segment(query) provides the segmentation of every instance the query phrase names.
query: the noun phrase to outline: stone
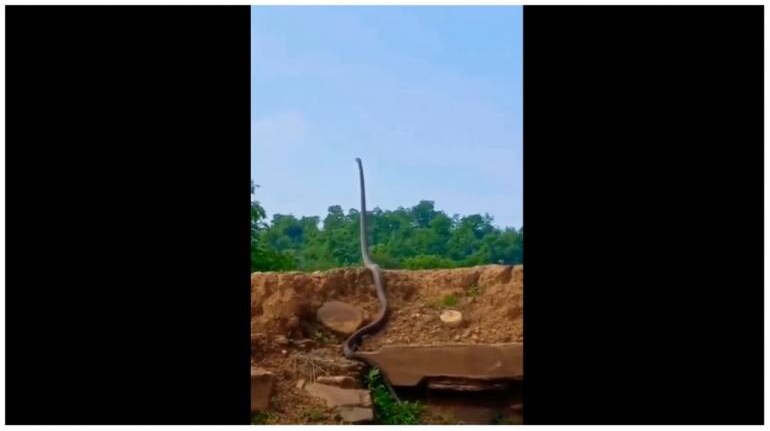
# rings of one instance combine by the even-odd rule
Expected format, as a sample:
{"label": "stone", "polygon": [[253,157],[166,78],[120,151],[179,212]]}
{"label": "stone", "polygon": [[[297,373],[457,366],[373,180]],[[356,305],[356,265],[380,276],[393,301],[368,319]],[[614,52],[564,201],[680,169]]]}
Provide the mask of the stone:
{"label": "stone", "polygon": [[458,327],[462,325],[463,321],[463,317],[461,312],[454,310],[444,310],[440,316],[440,320],[446,325],[450,327]]}
{"label": "stone", "polygon": [[306,383],[306,380],[303,378],[299,378],[296,384],[296,388],[299,389],[303,389]]}
{"label": "stone", "polygon": [[320,376],[315,380],[319,383],[331,385],[343,388],[358,388],[358,383],[354,378],[350,376]]}
{"label": "stone", "polygon": [[364,316],[362,310],[357,307],[351,305],[340,301],[326,301],[317,311],[317,318],[326,327],[334,331],[345,335],[349,335],[356,331],[362,325]]}
{"label": "stone", "polygon": [[335,386],[314,382],[305,386],[305,390],[311,395],[323,399],[329,407],[354,406],[371,407],[371,397],[369,391],[360,389],[342,388]]}
{"label": "stone", "polygon": [[274,337],[274,342],[279,345],[284,346],[289,344],[289,341],[287,337],[282,335],[277,335],[279,336]]}
{"label": "stone", "polygon": [[373,413],[373,409],[370,407],[367,408],[363,407],[347,406],[339,407],[338,412],[344,422],[353,423],[364,423],[373,421],[374,417]]}
{"label": "stone", "polygon": [[273,373],[262,368],[251,366],[251,413],[268,411],[270,405],[270,400],[274,388],[275,380]]}
{"label": "stone", "polygon": [[519,343],[506,343],[502,344],[459,344],[422,346],[418,345],[398,345],[384,346],[380,350],[372,352],[359,351],[357,353],[382,371],[394,386],[416,386],[427,377],[462,378],[481,380],[519,380],[523,378],[523,345]]}

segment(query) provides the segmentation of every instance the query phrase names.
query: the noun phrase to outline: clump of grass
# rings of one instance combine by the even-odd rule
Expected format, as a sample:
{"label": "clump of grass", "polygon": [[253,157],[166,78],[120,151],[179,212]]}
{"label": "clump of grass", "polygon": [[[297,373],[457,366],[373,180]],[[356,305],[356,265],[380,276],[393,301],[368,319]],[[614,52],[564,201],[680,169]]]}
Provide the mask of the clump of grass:
{"label": "clump of grass", "polygon": [[454,295],[445,295],[443,299],[443,305],[448,307],[452,307],[456,305],[458,301],[456,296]]}
{"label": "clump of grass", "polygon": [[337,340],[335,336],[326,332],[322,330],[317,330],[312,334],[312,338],[319,344],[322,345],[329,344],[333,344],[337,342]]}
{"label": "clump of grass", "polygon": [[260,425],[269,424],[273,422],[274,418],[272,414],[264,412],[258,412],[251,416],[251,425]]}
{"label": "clump of grass", "polygon": [[367,375],[366,379],[368,387],[372,393],[372,398],[378,423],[392,425],[410,425],[419,424],[425,407],[418,401],[412,402],[406,401],[398,402],[394,399],[385,384],[380,369],[372,368]]}
{"label": "clump of grass", "polygon": [[470,287],[466,294],[469,297],[475,297],[479,295],[480,293],[480,289],[478,285],[475,285]]}
{"label": "clump of grass", "polygon": [[318,422],[323,420],[326,418],[326,414],[318,408],[313,408],[302,412],[302,418],[309,422]]}

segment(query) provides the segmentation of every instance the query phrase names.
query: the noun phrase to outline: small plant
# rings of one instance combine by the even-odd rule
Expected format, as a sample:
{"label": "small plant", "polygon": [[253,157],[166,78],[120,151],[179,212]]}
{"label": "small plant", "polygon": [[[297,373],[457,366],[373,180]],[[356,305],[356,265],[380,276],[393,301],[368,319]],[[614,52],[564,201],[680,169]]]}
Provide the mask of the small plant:
{"label": "small plant", "polygon": [[337,342],[336,337],[322,330],[316,330],[312,335],[313,340],[315,340],[318,344],[322,345],[329,344],[333,344]]}
{"label": "small plant", "polygon": [[471,297],[475,297],[479,295],[480,293],[480,289],[478,285],[477,284],[475,285],[470,287],[470,289],[466,292],[467,296]]}
{"label": "small plant", "polygon": [[262,412],[258,412],[251,416],[251,425],[261,425],[268,424],[273,422],[274,418],[271,413]]}
{"label": "small plant", "polygon": [[452,307],[456,305],[458,301],[455,295],[446,295],[443,299],[443,304],[448,307]]}
{"label": "small plant", "polygon": [[306,411],[302,413],[302,418],[309,422],[318,422],[323,420],[327,417],[325,413],[319,409],[313,408]]}
{"label": "small plant", "polygon": [[422,404],[416,401],[412,402],[406,401],[398,402],[394,400],[389,390],[385,385],[382,375],[379,369],[371,368],[366,377],[366,381],[369,388],[372,393],[372,398],[378,422],[390,425],[410,425],[419,424],[424,409]]}

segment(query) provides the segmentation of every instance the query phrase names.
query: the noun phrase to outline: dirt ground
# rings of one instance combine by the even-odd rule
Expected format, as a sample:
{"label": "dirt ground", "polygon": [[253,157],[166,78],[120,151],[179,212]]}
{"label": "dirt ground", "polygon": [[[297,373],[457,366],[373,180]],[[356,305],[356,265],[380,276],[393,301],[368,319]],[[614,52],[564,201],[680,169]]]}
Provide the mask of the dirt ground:
{"label": "dirt ground", "polygon": [[[330,332],[316,321],[316,311],[325,301],[334,300],[346,302],[363,310],[366,323],[376,316],[378,309],[371,273],[366,268],[340,268],[323,272],[255,273],[251,275],[251,303],[252,363],[275,373],[276,385],[271,403],[271,411],[262,418],[266,423],[299,424],[333,424],[341,422],[322,402],[307,395],[297,384],[297,380],[315,375],[335,375],[346,374],[360,379],[364,368],[354,369],[342,356],[341,342],[347,337]],[[390,303],[390,317],[385,329],[365,340],[360,350],[376,350],[385,345],[398,344],[422,344],[523,342],[523,266],[488,265],[466,268],[439,270],[383,270],[383,279]],[[456,328],[447,327],[438,318],[444,309],[458,310],[463,314],[464,325]]]}

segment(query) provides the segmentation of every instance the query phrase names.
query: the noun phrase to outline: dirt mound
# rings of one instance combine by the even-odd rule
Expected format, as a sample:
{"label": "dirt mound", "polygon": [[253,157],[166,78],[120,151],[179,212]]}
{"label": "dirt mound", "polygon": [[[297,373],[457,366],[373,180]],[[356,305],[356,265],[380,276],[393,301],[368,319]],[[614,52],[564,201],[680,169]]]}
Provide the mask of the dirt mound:
{"label": "dirt mound", "polygon": [[[323,272],[255,273],[251,275],[251,310],[252,364],[274,373],[275,385],[268,410],[259,423],[300,424],[304,423],[323,424],[343,423],[339,413],[302,389],[301,382],[323,376],[348,376],[360,382],[363,369],[361,362],[344,360],[341,346],[346,336],[330,330],[318,321],[317,312],[327,301],[340,301],[361,310],[365,325],[376,316],[379,308],[370,271],[362,267],[335,269]],[[461,343],[473,344],[515,342],[523,342],[523,266],[490,265],[467,268],[440,270],[383,270],[383,280],[390,301],[390,318],[385,328],[364,341],[361,351],[374,351],[385,345],[400,344],[420,344],[427,345]],[[451,327],[441,322],[439,315],[449,309],[462,312],[463,324],[458,327]]]}
{"label": "dirt mound", "polygon": [[[391,314],[385,329],[367,339],[362,346],[362,350],[371,350],[387,344],[420,344],[521,342],[523,338],[523,266],[488,265],[466,268],[439,270],[383,270],[383,279],[389,298]],[[360,308],[363,312],[365,324],[376,316],[378,308],[372,277],[368,269],[363,268],[344,268],[312,273],[254,273],[251,277],[251,334],[269,338],[280,336],[291,338],[340,338],[324,333],[316,321],[316,312],[325,301],[342,301]],[[440,322],[439,316],[444,309],[459,310],[463,315],[464,325],[458,328],[447,327]]]}

